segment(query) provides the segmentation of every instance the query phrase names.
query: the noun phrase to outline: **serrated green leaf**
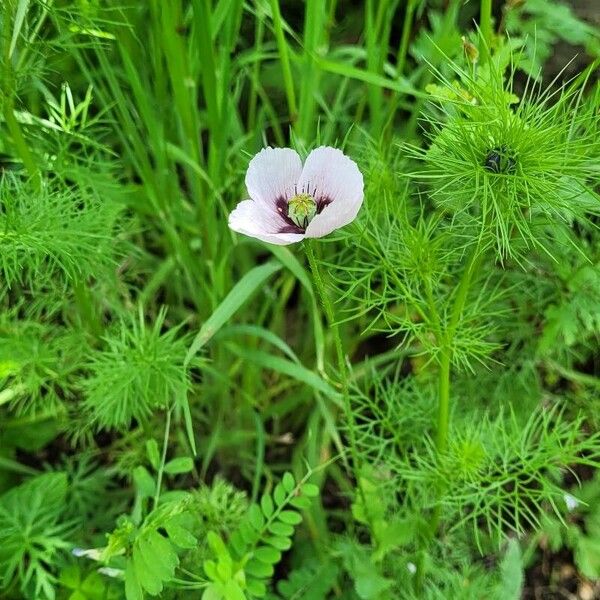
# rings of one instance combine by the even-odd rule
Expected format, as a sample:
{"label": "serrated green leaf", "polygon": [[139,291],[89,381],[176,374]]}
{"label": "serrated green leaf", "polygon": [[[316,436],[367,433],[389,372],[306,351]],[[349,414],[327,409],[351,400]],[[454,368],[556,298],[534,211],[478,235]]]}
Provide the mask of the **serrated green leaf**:
{"label": "serrated green leaf", "polygon": [[295,511],[288,510],[284,510],[279,513],[278,518],[283,522],[290,525],[297,525],[302,521],[302,517]]}
{"label": "serrated green leaf", "polygon": [[261,508],[265,517],[270,518],[274,510],[274,506],[272,498],[269,494],[264,494],[261,498]]}
{"label": "serrated green leaf", "polygon": [[165,472],[172,475],[185,473],[193,471],[194,465],[193,460],[189,457],[180,457],[171,460],[165,464],[164,469]]}
{"label": "serrated green leaf", "polygon": [[296,484],[295,480],[293,476],[290,472],[289,472],[285,472],[282,479],[282,484],[286,492],[290,493],[295,490]]}

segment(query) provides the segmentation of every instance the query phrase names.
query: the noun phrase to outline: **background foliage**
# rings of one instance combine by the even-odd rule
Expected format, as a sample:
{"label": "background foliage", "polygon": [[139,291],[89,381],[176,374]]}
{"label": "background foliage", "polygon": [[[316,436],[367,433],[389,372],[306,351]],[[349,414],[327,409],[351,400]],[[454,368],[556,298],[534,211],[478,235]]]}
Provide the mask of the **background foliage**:
{"label": "background foliage", "polygon": [[[118,0],[5,0],[0,11],[0,591],[3,598],[92,600],[126,598],[280,599],[503,598],[534,597],[534,588],[592,594],[600,575],[598,356],[600,313],[599,199],[600,33],[591,10],[583,20],[573,6],[557,0],[387,0],[375,1],[179,0],[124,3]],[[360,165],[365,181],[365,204],[356,222],[312,247],[334,310],[334,327],[319,300],[302,247],[274,247],[232,234],[226,215],[244,195],[243,176],[251,155],[266,145],[296,147],[303,156],[321,143],[340,147]],[[343,345],[342,363],[334,361],[337,330]]]}

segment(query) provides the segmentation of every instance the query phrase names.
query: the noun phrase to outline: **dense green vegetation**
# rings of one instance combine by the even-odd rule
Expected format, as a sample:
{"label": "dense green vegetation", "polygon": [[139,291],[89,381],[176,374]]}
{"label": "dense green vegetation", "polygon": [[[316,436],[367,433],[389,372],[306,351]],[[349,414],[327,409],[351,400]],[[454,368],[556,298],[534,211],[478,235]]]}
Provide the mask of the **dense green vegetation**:
{"label": "dense green vegetation", "polygon": [[[3,0],[0,13],[0,592],[2,598],[91,600],[148,597],[222,599],[515,599],[528,596],[539,557],[560,552],[574,563],[577,585],[600,580],[600,465],[598,340],[600,329],[600,84],[600,31],[559,0],[364,0],[147,0]],[[232,232],[227,217],[248,194],[243,183],[251,158],[265,146],[294,148],[303,159],[322,145],[339,148],[359,166],[364,182],[364,200],[356,220],[324,237],[278,246]],[[561,582],[544,582],[557,599]]]}

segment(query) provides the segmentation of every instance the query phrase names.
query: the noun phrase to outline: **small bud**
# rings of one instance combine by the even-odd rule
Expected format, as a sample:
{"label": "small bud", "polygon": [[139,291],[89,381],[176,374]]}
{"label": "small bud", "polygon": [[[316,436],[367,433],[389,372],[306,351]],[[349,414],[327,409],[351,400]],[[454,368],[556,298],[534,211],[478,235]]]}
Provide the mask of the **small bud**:
{"label": "small bud", "polygon": [[564,493],[564,500],[568,511],[571,512],[576,509],[579,505],[579,501],[572,495],[568,493]]}
{"label": "small bud", "polygon": [[479,52],[476,46],[472,43],[464,36],[462,36],[463,49],[467,58],[472,64],[477,64],[479,57]]}

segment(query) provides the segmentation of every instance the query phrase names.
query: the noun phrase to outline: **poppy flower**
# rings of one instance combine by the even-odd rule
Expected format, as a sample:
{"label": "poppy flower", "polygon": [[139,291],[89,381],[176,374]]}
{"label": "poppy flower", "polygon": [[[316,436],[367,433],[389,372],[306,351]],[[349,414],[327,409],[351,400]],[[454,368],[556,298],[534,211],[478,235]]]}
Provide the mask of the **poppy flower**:
{"label": "poppy flower", "polygon": [[272,244],[285,245],[298,242],[305,238],[315,238],[322,237],[350,223],[355,219],[363,200],[363,178],[355,162],[335,148],[322,146],[311,151],[303,166],[299,156],[294,150],[287,148],[265,148],[252,158],[249,164],[245,180],[250,199],[240,202],[229,216],[229,227],[235,231]]}

